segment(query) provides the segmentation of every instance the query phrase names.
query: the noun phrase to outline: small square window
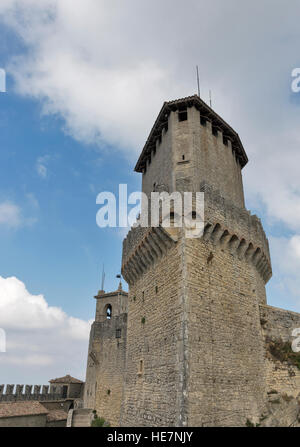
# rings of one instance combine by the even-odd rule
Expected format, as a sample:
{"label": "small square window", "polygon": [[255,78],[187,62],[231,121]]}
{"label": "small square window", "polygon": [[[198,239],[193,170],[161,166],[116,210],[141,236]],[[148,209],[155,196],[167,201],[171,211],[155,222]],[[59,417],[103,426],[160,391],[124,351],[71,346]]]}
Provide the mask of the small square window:
{"label": "small square window", "polygon": [[178,118],[179,122],[184,121],[188,119],[187,112],[187,110],[182,110],[184,111],[179,111],[178,114]]}

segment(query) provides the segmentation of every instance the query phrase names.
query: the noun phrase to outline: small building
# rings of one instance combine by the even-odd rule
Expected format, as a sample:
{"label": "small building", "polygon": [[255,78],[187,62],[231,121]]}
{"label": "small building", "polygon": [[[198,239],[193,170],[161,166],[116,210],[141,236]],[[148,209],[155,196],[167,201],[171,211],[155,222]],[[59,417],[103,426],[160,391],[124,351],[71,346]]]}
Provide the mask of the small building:
{"label": "small building", "polygon": [[57,393],[61,394],[62,398],[71,398],[73,399],[82,397],[84,382],[69,375],[59,378],[53,379],[49,381],[50,385],[50,393],[56,394]]}
{"label": "small building", "polygon": [[30,401],[25,402],[6,402],[0,403],[0,427],[45,427],[47,423],[47,416],[49,412],[42,404],[36,401]]}

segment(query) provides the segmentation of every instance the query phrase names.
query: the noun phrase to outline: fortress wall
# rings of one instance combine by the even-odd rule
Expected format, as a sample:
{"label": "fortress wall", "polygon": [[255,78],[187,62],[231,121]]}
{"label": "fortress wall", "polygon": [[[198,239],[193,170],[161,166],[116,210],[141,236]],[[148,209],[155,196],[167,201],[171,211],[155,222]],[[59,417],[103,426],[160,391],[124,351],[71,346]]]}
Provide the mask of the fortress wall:
{"label": "fortress wall", "polygon": [[254,249],[260,248],[270,266],[270,274],[271,272],[271,262],[270,257],[269,244],[260,219],[256,215],[252,215],[248,210],[237,207],[231,202],[227,200],[216,190],[203,181],[200,185],[200,191],[204,192],[205,218],[205,223],[218,223],[222,225],[223,229],[227,229],[231,235],[235,234],[240,240],[245,239],[247,244],[251,243]]}
{"label": "fortress wall", "polygon": [[260,319],[266,321],[263,326],[264,335],[270,337],[274,339],[281,339],[284,341],[292,341],[293,337],[291,336],[292,330],[296,328],[300,328],[300,313],[295,312],[267,305],[260,305]]}
{"label": "fortress wall", "polygon": [[180,372],[184,362],[182,352],[182,300],[180,280],[182,274],[181,259],[181,244],[174,244],[166,253],[153,264],[130,286],[129,299],[126,364],[126,368],[121,426],[174,426],[179,424],[179,414],[182,408],[181,393],[183,376]]}
{"label": "fortress wall", "polygon": [[194,107],[187,108],[187,120],[183,121],[179,121],[178,111],[172,112],[173,124],[172,128],[173,132],[172,148],[174,160],[174,171],[176,180],[176,184],[174,186],[174,190],[179,191],[193,191],[195,187],[194,180],[194,176],[196,164],[194,149],[195,141],[199,141],[200,123],[198,118],[199,118],[199,114]]}
{"label": "fortress wall", "polygon": [[62,391],[56,389],[55,392],[49,392],[49,385],[20,385],[10,384],[6,385],[2,384],[4,385],[0,385],[0,402],[5,402],[28,401],[48,401],[58,400],[62,398]]}
{"label": "fortress wall", "polygon": [[[125,367],[126,345],[127,314],[122,314],[105,321],[96,323],[94,327],[94,343],[93,348],[95,351],[97,362],[95,372],[96,375],[94,384],[96,391],[95,408],[99,417],[103,417],[107,421],[113,426],[119,426],[120,422],[120,417],[121,405],[123,394],[123,384]],[[121,334],[116,332],[121,329]]]}
{"label": "fortress wall", "polygon": [[[263,334],[265,338],[270,338],[274,340],[281,340],[285,342],[291,342],[295,339],[291,335],[293,329],[300,328],[300,314],[290,311],[266,305],[260,305],[260,316]],[[275,359],[269,354],[267,349],[266,363],[267,385],[269,391],[274,390],[296,397],[300,391],[300,371],[295,365],[289,365],[285,362],[283,363]]]}
{"label": "fortress wall", "polygon": [[227,147],[223,142],[223,133],[219,130],[216,136],[212,132],[212,123],[208,120],[205,126],[200,124],[200,113],[195,110],[197,114],[196,124],[200,130],[200,141],[196,140],[195,143],[196,166],[195,177],[200,182],[205,181],[213,186],[217,190],[221,190],[225,198],[233,203],[237,206],[243,208],[244,206],[244,197],[241,170],[241,166],[237,163],[236,158],[232,150],[231,142],[229,139]]}
{"label": "fortress wall", "polygon": [[153,186],[154,182],[158,185],[165,185],[169,191],[173,191],[173,175],[172,144],[172,113],[168,120],[168,130],[162,129],[161,136],[161,142],[156,141],[156,148],[155,155],[152,151],[151,158],[151,163],[147,162],[146,172],[142,175],[142,191],[146,193],[149,197],[151,192],[153,191]]}
{"label": "fortress wall", "polygon": [[[263,279],[256,276],[255,267],[219,245],[213,245],[211,241],[195,240],[186,240],[187,296],[189,319],[188,332],[189,348],[188,421],[188,426],[244,426],[247,419],[258,421],[263,409],[266,388],[265,381],[264,346],[260,328],[259,308],[258,304],[261,300],[258,290],[264,288]],[[261,282],[260,288],[257,287],[257,281]]]}
{"label": "fortress wall", "polygon": [[135,249],[143,239],[150,229],[148,228],[138,226],[136,227],[132,227],[123,241],[122,264],[128,258],[129,258],[132,253],[133,253]]}
{"label": "fortress wall", "polygon": [[86,378],[84,388],[84,408],[95,409],[96,390],[97,376],[97,364],[95,363],[95,359],[98,363],[98,359],[94,357],[92,353],[98,354],[100,349],[99,344],[99,340],[95,340],[95,326],[98,324],[95,322],[93,322],[90,332],[87,363]]}

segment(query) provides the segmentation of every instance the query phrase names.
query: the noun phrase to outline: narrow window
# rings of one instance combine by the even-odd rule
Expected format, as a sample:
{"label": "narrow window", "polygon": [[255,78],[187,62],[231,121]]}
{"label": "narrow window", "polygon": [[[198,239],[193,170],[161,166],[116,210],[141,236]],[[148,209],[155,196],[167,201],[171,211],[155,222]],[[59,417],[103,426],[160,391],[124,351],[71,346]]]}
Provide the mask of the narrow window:
{"label": "narrow window", "polygon": [[182,160],[185,160],[185,155],[182,155]]}
{"label": "narrow window", "polygon": [[142,375],[144,371],[144,361],[142,359],[139,361],[139,365],[138,374],[141,375]]}
{"label": "narrow window", "polygon": [[218,136],[218,128],[214,126],[212,128],[212,133],[214,136]]}
{"label": "narrow window", "polygon": [[205,117],[200,116],[200,122],[202,126],[206,126],[207,121]]}
{"label": "narrow window", "polygon": [[158,294],[158,286],[156,286],[155,289],[155,293]]}
{"label": "narrow window", "polygon": [[116,338],[121,338],[121,329],[116,329]]}
{"label": "narrow window", "polygon": [[63,386],[62,389],[62,398],[66,398],[68,393],[68,386]]}
{"label": "narrow window", "polygon": [[109,305],[107,305],[106,310],[106,317],[109,321],[111,319],[112,315],[112,307],[109,303]]}
{"label": "narrow window", "polygon": [[228,138],[227,138],[223,136],[223,144],[227,146],[228,146]]}
{"label": "narrow window", "polygon": [[142,293],[142,300],[144,303],[144,290]]}

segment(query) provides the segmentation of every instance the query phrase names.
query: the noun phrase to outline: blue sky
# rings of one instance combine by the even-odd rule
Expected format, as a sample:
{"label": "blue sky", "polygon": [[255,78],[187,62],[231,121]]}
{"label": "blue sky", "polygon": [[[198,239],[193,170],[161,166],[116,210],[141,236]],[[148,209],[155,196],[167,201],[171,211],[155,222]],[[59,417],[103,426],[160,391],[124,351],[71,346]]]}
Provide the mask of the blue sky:
{"label": "blue sky", "polygon": [[[18,205],[29,222],[19,229],[2,231],[0,235],[1,245],[6,255],[0,259],[1,276],[15,275],[24,281],[33,294],[43,291],[49,302],[54,305],[63,306],[66,311],[84,319],[92,316],[95,304],[91,297],[99,289],[102,266],[105,263],[106,289],[116,288],[117,282],[115,275],[120,271],[122,236],[117,229],[101,229],[96,226],[96,194],[101,191],[116,191],[119,183],[128,183],[133,190],[140,190],[140,177],[132,175],[133,165],[121,154],[115,154],[114,148],[80,144],[62,132],[63,124],[59,118],[51,117],[41,117],[39,104],[34,100],[20,98],[10,91],[10,80],[8,79],[7,93],[1,95],[1,111],[5,116],[5,126],[2,121],[0,161],[1,165],[1,200],[8,200]],[[45,170],[39,173],[39,168],[42,164]]]}
{"label": "blue sky", "polygon": [[[10,301],[3,298],[2,315],[7,311],[8,352],[0,355],[1,371],[0,382],[25,380],[45,382],[53,376],[68,373],[83,378],[89,325],[95,311],[93,296],[100,287],[103,262],[106,270],[105,290],[117,289],[118,281],[115,277],[120,270],[123,232],[117,229],[101,229],[96,226],[96,195],[103,190],[117,192],[119,183],[127,183],[129,193],[140,189],[141,177],[132,170],[163,101],[194,94],[196,89],[195,64],[199,63],[202,98],[207,101],[209,88],[213,90],[213,108],[239,132],[250,161],[243,172],[247,207],[261,218],[270,242],[274,276],[267,286],[269,304],[300,311],[300,188],[299,115],[300,95],[291,91],[291,70],[300,65],[298,20],[300,8],[296,1],[274,3],[269,0],[245,3],[235,0],[206,2],[190,0],[188,8],[177,0],[143,2],[129,0],[125,7],[121,2],[53,0],[2,0],[0,7],[0,67],[7,70],[7,93],[0,93],[0,280],[0,289],[16,303],[16,322],[7,310]],[[50,332],[44,332],[38,320],[44,321]],[[22,325],[22,314],[27,322],[32,318],[32,324]]]}

